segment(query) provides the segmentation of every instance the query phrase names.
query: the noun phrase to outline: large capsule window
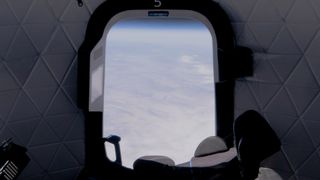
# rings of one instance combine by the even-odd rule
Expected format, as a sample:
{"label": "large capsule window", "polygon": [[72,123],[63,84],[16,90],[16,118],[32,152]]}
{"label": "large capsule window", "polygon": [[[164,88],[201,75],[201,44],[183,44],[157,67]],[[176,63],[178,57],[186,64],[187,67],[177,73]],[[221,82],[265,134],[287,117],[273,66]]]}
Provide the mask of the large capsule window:
{"label": "large capsule window", "polygon": [[[178,164],[190,160],[198,144],[205,138],[216,134],[215,129],[216,119],[215,102],[215,74],[214,61],[217,51],[213,48],[215,40],[207,26],[200,21],[194,19],[180,18],[138,18],[120,20],[111,27],[106,37],[104,67],[96,68],[96,78],[102,77],[104,83],[96,88],[103,92],[103,131],[104,137],[114,134],[121,137],[121,153],[124,166],[131,167],[133,162],[142,155],[164,155],[170,157]],[[106,148],[108,157],[112,160],[114,150]]]}

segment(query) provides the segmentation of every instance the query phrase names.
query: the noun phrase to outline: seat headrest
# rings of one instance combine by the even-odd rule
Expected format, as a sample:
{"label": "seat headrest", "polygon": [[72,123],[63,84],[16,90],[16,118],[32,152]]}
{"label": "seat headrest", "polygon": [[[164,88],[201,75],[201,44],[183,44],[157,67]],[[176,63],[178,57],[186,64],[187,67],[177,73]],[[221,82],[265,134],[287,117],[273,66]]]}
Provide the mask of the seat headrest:
{"label": "seat headrest", "polygon": [[222,138],[221,138],[217,136],[209,136],[200,143],[197,148],[195,152],[194,157],[201,157],[214,154],[221,152],[227,151],[228,150],[227,146]]}
{"label": "seat headrest", "polygon": [[281,144],[279,139],[276,134],[266,120],[257,112],[253,110],[249,110],[242,114],[235,120],[234,125],[234,135],[235,145],[237,149],[238,158],[243,169],[244,169],[248,172],[245,173],[257,175],[256,174],[261,161],[275,153],[280,150]]}

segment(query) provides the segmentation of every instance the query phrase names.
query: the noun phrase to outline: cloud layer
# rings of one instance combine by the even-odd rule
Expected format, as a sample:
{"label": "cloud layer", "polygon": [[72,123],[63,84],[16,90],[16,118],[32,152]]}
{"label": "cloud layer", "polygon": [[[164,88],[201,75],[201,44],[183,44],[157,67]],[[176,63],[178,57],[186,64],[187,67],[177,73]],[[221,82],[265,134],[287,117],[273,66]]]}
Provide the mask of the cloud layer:
{"label": "cloud layer", "polygon": [[178,164],[190,160],[197,146],[204,138],[215,134],[215,116],[213,64],[212,41],[210,33],[201,23],[193,22],[189,24],[190,28],[186,30],[180,26],[186,26],[186,21],[181,21],[179,27],[179,21],[166,23],[162,22],[155,23],[146,21],[139,22],[131,28],[133,22],[127,21],[115,25],[111,30],[108,36],[107,44],[105,97],[104,102],[104,136],[115,134],[121,137],[121,146],[124,166],[132,167],[132,163],[139,157],[145,155],[165,155],[171,158]]}

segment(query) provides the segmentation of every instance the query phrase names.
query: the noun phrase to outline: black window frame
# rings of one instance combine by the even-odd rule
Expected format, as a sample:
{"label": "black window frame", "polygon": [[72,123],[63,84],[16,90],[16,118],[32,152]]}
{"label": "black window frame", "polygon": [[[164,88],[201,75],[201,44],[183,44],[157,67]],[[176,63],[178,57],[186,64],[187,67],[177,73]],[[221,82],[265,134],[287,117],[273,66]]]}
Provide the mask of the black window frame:
{"label": "black window frame", "polygon": [[[88,23],[84,41],[80,47],[78,53],[78,107],[83,110],[85,118],[85,164],[86,168],[96,172],[104,172],[110,175],[122,174],[130,174],[131,171],[116,163],[112,162],[107,159],[102,138],[103,134],[102,130],[103,120],[102,112],[89,112],[89,107],[90,54],[92,50],[102,37],[106,26],[112,17],[122,12],[130,10],[189,10],[197,12],[206,17],[210,22],[216,34],[218,53],[219,80],[216,84],[216,132],[218,136],[223,138],[229,147],[233,147],[233,138],[232,138],[234,114],[234,93],[235,79],[239,77],[247,76],[252,74],[252,59],[250,49],[236,47],[235,36],[230,21],[225,11],[221,8],[219,4],[211,0],[188,1],[178,0],[161,0],[161,6],[157,7],[159,0],[107,0],[98,7],[92,15]],[[105,168],[112,169],[110,172],[105,172]]]}

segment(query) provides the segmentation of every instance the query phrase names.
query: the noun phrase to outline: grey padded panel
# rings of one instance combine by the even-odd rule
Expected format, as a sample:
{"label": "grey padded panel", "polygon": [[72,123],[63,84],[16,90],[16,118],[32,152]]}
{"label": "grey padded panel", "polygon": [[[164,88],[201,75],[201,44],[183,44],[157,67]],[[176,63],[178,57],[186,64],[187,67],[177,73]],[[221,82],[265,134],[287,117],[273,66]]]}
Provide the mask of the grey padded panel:
{"label": "grey padded panel", "polygon": [[238,115],[249,109],[254,109],[263,114],[281,139],[283,145],[281,152],[266,161],[265,165],[274,169],[285,179],[296,179],[311,180],[320,179],[320,173],[319,169],[320,161],[320,85],[320,0],[247,0],[243,1],[231,0],[218,0],[231,16],[231,20],[236,31],[238,41],[241,45],[245,45],[254,50],[254,76],[238,80],[236,84],[235,96],[236,100],[236,114]]}
{"label": "grey padded panel", "polygon": [[81,111],[76,107],[77,73],[77,51],[83,40],[87,22],[93,11],[103,0],[89,0],[83,8],[79,8],[75,0],[0,0],[0,128],[0,141],[12,137],[14,142],[27,147],[31,161],[18,179],[23,180],[33,179],[58,180],[71,180],[76,178],[84,164],[84,119]]}
{"label": "grey padded panel", "polygon": [[228,150],[228,149],[224,141],[224,140],[219,137],[215,136],[210,136],[205,139],[200,143],[195,151],[194,156],[195,157],[200,157],[213,154],[215,153],[222,152]]}
{"label": "grey padded panel", "polygon": [[[0,138],[13,137],[16,142],[29,147],[32,160],[20,179],[73,179],[78,173],[84,162],[84,135],[83,118],[80,111],[75,107],[76,93],[76,52],[84,37],[87,22],[94,9],[105,0],[85,0],[83,8],[78,8],[76,0],[0,0],[0,134]],[[236,33],[238,42],[253,49],[255,53],[255,76],[238,80],[236,84],[236,113],[239,114],[248,109],[255,109],[263,114],[282,139],[283,146],[282,151],[269,160],[266,164],[279,172],[283,179],[296,179],[311,180],[320,179],[320,172],[318,168],[320,164],[320,83],[320,0],[217,0],[230,16]],[[61,168],[64,162],[70,167],[63,169],[58,168],[57,160],[63,157],[64,152],[66,157],[61,160]],[[43,74],[42,78],[33,77],[35,73]],[[39,84],[46,80],[51,83]]]}

